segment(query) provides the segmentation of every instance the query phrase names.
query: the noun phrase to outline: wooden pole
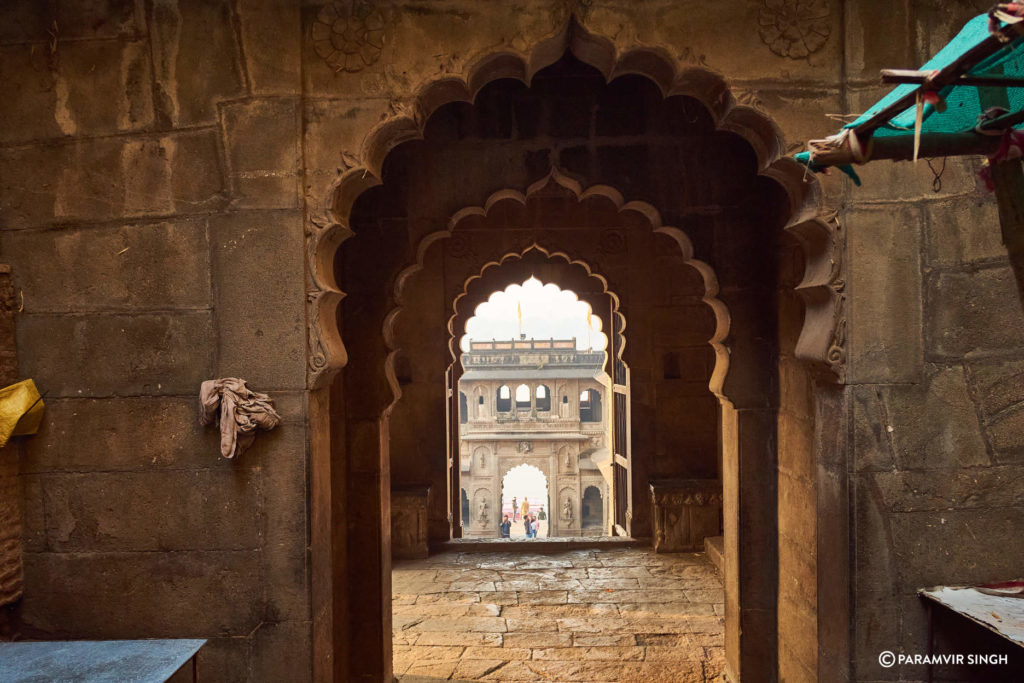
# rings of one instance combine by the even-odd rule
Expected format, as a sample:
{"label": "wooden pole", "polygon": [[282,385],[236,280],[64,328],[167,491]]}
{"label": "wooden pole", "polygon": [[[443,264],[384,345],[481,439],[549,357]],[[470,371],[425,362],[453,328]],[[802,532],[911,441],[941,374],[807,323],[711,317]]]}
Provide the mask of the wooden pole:
{"label": "wooden pole", "polygon": [[[1024,174],[1021,158],[1005,160],[991,164],[991,171],[998,208],[1003,243],[1006,247],[1013,272],[1017,283],[1018,298],[1024,306]],[[1009,98],[1006,88],[978,88],[980,105],[984,108],[998,106],[1009,110]],[[999,68],[993,71],[993,75],[999,75],[1003,70]]]}
{"label": "wooden pole", "polygon": [[991,169],[998,209],[1003,243],[1006,247],[1011,265],[1016,279],[1019,300],[1024,307],[1024,169],[1019,158],[992,164]]}

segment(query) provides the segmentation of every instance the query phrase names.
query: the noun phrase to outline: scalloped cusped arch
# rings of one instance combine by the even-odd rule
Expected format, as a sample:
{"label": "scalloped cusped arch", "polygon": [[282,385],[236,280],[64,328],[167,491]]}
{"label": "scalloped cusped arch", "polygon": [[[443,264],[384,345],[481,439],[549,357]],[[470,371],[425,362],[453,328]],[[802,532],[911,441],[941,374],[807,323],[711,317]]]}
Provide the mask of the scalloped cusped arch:
{"label": "scalloped cusped arch", "polygon": [[[462,75],[447,75],[420,86],[393,107],[394,113],[367,132],[359,152],[359,162],[339,177],[318,209],[314,207],[307,250],[311,286],[308,299],[309,341],[308,367],[310,388],[321,388],[348,360],[338,324],[337,307],[344,295],[334,273],[334,260],[341,243],[353,234],[349,226],[350,212],[356,199],[366,190],[380,183],[385,158],[398,144],[422,137],[427,120],[439,107],[456,101],[472,102],[482,87],[498,79],[514,78],[528,84],[537,71],[556,62],[567,50],[585,63],[599,70],[607,82],[626,74],[640,74],[657,85],[664,97],[683,95],[699,100],[708,110],[717,129],[740,135],[756,154],[758,172],[780,184],[787,198],[786,228],[810,221],[818,211],[821,190],[817,180],[795,161],[782,156],[784,148],[781,132],[771,119],[757,110],[737,103],[722,76],[708,69],[682,63],[660,48],[641,48],[620,52],[609,39],[589,33],[572,22],[555,35],[537,45],[529,54],[506,49],[482,56]],[[827,225],[825,231],[807,230],[801,237],[809,258],[826,258],[831,235]],[[829,282],[807,281],[804,286],[829,289]],[[815,301],[835,299],[818,291]],[[824,360],[831,338],[819,356]],[[819,273],[822,269],[809,265],[809,270]],[[502,198],[493,196],[489,204]]]}

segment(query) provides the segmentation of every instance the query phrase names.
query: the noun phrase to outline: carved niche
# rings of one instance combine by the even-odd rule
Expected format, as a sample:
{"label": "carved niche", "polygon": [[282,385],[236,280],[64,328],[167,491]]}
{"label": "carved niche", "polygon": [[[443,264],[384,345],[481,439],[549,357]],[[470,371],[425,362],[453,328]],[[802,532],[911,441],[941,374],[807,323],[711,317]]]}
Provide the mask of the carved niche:
{"label": "carved niche", "polygon": [[560,491],[557,504],[558,506],[557,511],[560,524],[567,528],[578,527],[578,521],[576,511],[578,507],[577,498],[577,494],[574,489],[566,487]]}
{"label": "carved niche", "polygon": [[397,487],[392,489],[391,502],[392,554],[395,559],[419,559],[428,557],[428,506],[430,486],[421,486]]}
{"label": "carved niche", "polygon": [[473,509],[471,511],[477,526],[481,528],[486,528],[490,526],[492,521],[493,515],[490,508],[491,502],[491,495],[489,490],[485,489],[478,489],[474,495]]}

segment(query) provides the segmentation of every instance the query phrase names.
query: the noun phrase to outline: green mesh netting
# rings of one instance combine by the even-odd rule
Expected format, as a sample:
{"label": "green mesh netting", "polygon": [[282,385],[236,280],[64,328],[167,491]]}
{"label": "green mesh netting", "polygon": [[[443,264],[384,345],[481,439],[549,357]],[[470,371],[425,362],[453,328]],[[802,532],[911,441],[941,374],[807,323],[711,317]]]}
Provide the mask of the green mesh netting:
{"label": "green mesh netting", "polygon": [[[930,104],[924,107],[922,129],[922,137],[930,132],[952,133],[974,129],[978,116],[985,110],[979,99],[979,90],[990,89],[971,86],[949,86],[939,91],[947,106],[946,112],[938,112]],[[922,66],[921,70],[941,69],[989,36],[988,15],[980,15],[968,22],[953,40]],[[1024,77],[1024,37],[1019,37],[969,71],[969,75],[983,75],[1000,74],[1008,76]],[[911,106],[874,132],[875,136],[914,135],[915,106]],[[915,84],[905,84],[897,87],[860,117],[845,127],[850,128],[858,125],[902,97],[920,87]],[[1024,108],[1024,88],[1006,88],[1010,112]]]}

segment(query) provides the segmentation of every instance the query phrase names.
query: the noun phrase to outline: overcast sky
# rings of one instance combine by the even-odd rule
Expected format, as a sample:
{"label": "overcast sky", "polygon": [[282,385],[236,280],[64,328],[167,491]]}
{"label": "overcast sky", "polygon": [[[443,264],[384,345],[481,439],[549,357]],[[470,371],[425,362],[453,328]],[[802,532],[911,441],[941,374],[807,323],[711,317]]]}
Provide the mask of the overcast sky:
{"label": "overcast sky", "polygon": [[603,320],[597,315],[591,315],[589,331],[587,316],[590,306],[580,301],[572,290],[562,290],[555,284],[543,284],[533,276],[521,285],[511,285],[504,290],[492,294],[487,301],[478,306],[473,317],[467,323],[466,334],[461,341],[461,349],[468,350],[469,341],[507,340],[519,337],[520,329],[517,308],[518,304],[522,314],[522,331],[527,338],[546,339],[553,337],[557,339],[576,338],[577,348],[583,350],[589,348],[602,351],[606,345],[606,336],[601,332]]}

